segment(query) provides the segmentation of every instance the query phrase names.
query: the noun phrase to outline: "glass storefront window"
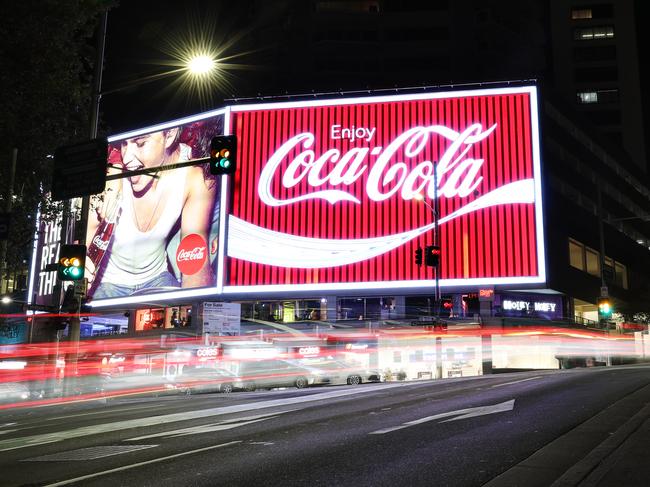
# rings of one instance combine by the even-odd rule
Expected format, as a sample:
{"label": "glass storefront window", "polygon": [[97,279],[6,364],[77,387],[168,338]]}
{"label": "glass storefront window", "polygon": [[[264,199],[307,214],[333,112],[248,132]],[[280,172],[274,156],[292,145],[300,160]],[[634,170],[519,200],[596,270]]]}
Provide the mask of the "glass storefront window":
{"label": "glass storefront window", "polygon": [[145,331],[159,329],[166,329],[188,327],[192,325],[192,305],[182,305],[173,307],[140,309],[136,311],[135,318],[135,331]]}
{"label": "glass storefront window", "polygon": [[155,329],[161,329],[165,327],[165,308],[151,308],[149,309],[141,309],[136,311],[135,324],[135,331],[145,331]]}

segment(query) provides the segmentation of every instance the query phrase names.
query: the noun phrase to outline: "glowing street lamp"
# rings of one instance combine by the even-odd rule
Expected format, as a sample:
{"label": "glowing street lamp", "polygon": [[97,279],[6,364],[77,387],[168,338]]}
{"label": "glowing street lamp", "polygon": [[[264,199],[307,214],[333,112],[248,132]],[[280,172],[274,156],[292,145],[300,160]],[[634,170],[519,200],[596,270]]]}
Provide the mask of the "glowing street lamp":
{"label": "glowing street lamp", "polygon": [[[414,193],[413,197],[417,200],[422,202],[432,211],[434,219],[433,240],[433,245],[439,253],[440,249],[439,238],[438,221],[439,211],[437,191],[437,172],[434,168],[434,206],[425,200],[424,195],[420,193]],[[440,266],[439,258],[435,263],[435,293],[434,300],[435,302],[436,316],[439,316],[440,290],[439,284]],[[427,246],[427,251],[428,253],[432,250]],[[426,259],[430,259],[428,255]]]}
{"label": "glowing street lamp", "polygon": [[216,63],[214,59],[210,56],[206,55],[195,55],[188,61],[187,68],[191,74],[198,75],[198,76],[205,75],[209,75],[216,67]]}

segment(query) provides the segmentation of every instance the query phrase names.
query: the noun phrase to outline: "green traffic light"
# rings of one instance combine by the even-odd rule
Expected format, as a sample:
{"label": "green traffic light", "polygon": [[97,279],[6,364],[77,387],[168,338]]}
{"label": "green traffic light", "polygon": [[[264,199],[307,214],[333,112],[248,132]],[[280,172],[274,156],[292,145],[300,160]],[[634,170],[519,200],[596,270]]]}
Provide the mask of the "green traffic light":
{"label": "green traffic light", "polygon": [[64,275],[71,278],[71,279],[75,280],[83,276],[83,270],[79,267],[68,267],[63,270]]}
{"label": "green traffic light", "polygon": [[221,167],[225,169],[229,168],[231,164],[229,159],[225,158],[222,158],[219,162],[220,167]]}

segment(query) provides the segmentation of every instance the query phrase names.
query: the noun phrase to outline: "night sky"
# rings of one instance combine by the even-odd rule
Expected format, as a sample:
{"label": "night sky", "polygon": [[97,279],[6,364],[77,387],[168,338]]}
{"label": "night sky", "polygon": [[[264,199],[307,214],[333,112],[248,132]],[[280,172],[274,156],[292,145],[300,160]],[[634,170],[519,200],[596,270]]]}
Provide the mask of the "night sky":
{"label": "night sky", "polygon": [[[320,77],[302,71],[300,76],[286,75],[276,64],[278,56],[269,40],[282,33],[283,24],[291,22],[283,12],[283,7],[292,2],[278,0],[263,2],[252,0],[213,0],[209,2],[190,0],[182,2],[166,0],[121,0],[120,4],[109,11],[103,89],[109,91],[135,82],[136,86],[105,95],[101,102],[102,132],[115,134],[223,106],[226,98],[300,93],[336,90],[342,88],[325,81],[319,86]],[[170,45],[184,45],[190,41],[199,42],[213,46],[231,45],[225,50],[225,55],[237,57],[229,59],[229,65],[238,64],[237,69],[228,69],[226,77],[207,92],[198,93],[181,84],[179,76],[172,75],[154,82],[143,84],[139,83],[143,78],[174,69],[168,65],[175,60]],[[382,88],[388,86],[410,86],[408,81],[399,80],[399,73],[395,73],[389,85],[379,79],[364,83],[346,75],[349,89]],[[643,31],[650,7],[649,2],[641,0],[637,2],[637,34]],[[300,47],[285,41],[285,48],[293,60],[310,55],[306,52],[300,53]],[[647,51],[641,42],[639,50],[642,84],[647,78],[644,59]],[[472,81],[491,81],[495,79],[477,72]],[[294,8],[310,9],[311,2],[293,2]],[[428,84],[446,83],[450,80],[433,78],[422,80]],[[531,74],[522,73],[521,78]]]}
{"label": "night sky", "polygon": [[[249,42],[240,35],[241,27],[247,25],[247,14],[250,2],[246,0],[235,2],[213,1],[206,6],[203,2],[182,2],[163,0],[123,0],[119,6],[110,10],[108,17],[105,62],[102,91],[120,90],[104,95],[100,107],[104,132],[112,134],[149,125],[153,123],[170,120],[221,106],[224,98],[240,95],[245,86],[249,71],[232,71],[228,76],[228,86],[216,85],[207,93],[198,94],[181,83],[181,76],[173,74],[152,82],[142,83],[144,78],[175,69],[170,63],[178,62],[174,56],[173,45],[186,45],[189,39],[201,44],[201,39],[210,39],[212,45],[223,45],[234,38],[240,39],[243,46]],[[229,62],[245,63],[252,60],[251,56],[241,56]],[[226,54],[236,54],[239,47],[234,41]],[[234,4],[226,7],[227,2]]]}

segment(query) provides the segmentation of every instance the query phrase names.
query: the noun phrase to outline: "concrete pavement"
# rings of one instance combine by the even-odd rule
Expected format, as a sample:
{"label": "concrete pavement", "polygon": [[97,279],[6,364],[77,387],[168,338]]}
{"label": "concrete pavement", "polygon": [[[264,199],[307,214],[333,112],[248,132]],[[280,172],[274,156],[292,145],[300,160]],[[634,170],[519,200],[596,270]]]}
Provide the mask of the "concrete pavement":
{"label": "concrete pavement", "polygon": [[484,485],[484,487],[577,487],[641,487],[650,485],[650,386],[645,386],[615,403],[600,413],[555,440],[526,459]]}

